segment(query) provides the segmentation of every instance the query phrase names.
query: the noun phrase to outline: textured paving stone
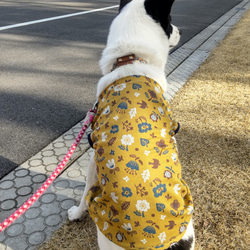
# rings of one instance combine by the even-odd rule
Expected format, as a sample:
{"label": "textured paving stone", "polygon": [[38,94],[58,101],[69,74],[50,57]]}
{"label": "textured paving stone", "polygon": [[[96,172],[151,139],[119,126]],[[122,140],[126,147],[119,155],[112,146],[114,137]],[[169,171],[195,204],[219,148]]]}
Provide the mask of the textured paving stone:
{"label": "textured paving stone", "polygon": [[41,196],[43,197],[40,198],[40,202],[44,204],[48,204],[54,202],[56,199],[56,194],[52,193],[47,193]]}
{"label": "textured paving stone", "polygon": [[25,219],[33,219],[39,217],[41,213],[42,212],[40,208],[31,208],[23,215],[27,218]]}
{"label": "textured paving stone", "polygon": [[7,180],[0,183],[0,189],[3,190],[7,190],[13,187],[14,185],[13,181],[9,180]]}
{"label": "textured paving stone", "polygon": [[[76,151],[71,158],[67,168],[53,183],[48,189],[32,206],[28,211],[20,217],[10,226],[0,234],[0,250],[31,250],[36,249],[38,245],[49,239],[53,232],[59,228],[64,223],[67,218],[67,210],[72,206],[80,202],[85,185],[88,163],[93,150],[88,147],[87,135],[85,135]],[[6,218],[27,200],[32,194],[36,192],[49,175],[54,171],[73,143],[82,127],[83,121],[67,131],[67,132],[6,176],[0,182],[0,222]],[[211,50],[215,48],[219,42],[223,39],[230,29],[250,7],[250,0],[243,1],[177,50],[170,55],[166,69],[169,85],[168,90],[165,94],[168,100],[171,100],[178,91],[186,82],[191,75],[208,56]],[[89,128],[87,134],[91,131]]]}
{"label": "textured paving stone", "polygon": [[[72,199],[66,199],[60,202],[60,207],[65,210],[67,211],[68,209],[75,205],[76,202]],[[81,192],[80,196],[82,194]]]}
{"label": "textured paving stone", "polygon": [[45,218],[45,223],[47,226],[51,226],[50,227],[59,225],[63,218],[59,215],[57,214],[51,214]]}
{"label": "textured paving stone", "polygon": [[[0,201],[2,205],[2,202],[8,199],[15,199],[17,197],[16,194],[16,189],[17,188],[13,187],[9,189],[4,189],[1,191],[0,200]],[[1,205],[0,206],[1,208]]]}
{"label": "textured paving stone", "polygon": [[29,237],[28,238],[28,243],[31,245],[36,246],[42,243],[46,238],[46,234],[42,231],[38,232],[35,232],[31,233]]}
{"label": "textured paving stone", "polygon": [[[45,227],[44,220],[44,219],[46,219],[41,216],[31,219],[25,220],[23,224],[24,224],[25,228],[24,233],[28,235],[32,234],[34,231],[43,231]],[[35,230],[34,229],[35,226]]]}
{"label": "textured paving stone", "polygon": [[20,235],[24,230],[25,228],[23,224],[12,224],[14,225],[10,225],[6,230],[6,234],[10,237],[16,237]]}
{"label": "textured paving stone", "polygon": [[1,207],[0,205],[1,210],[6,211],[7,211],[16,207],[17,207],[17,203],[16,200],[12,199],[7,199],[2,202],[1,203]]}
{"label": "textured paving stone", "polygon": [[16,190],[16,194],[19,196],[26,196],[32,194],[33,189],[29,186],[23,186],[21,187]]}

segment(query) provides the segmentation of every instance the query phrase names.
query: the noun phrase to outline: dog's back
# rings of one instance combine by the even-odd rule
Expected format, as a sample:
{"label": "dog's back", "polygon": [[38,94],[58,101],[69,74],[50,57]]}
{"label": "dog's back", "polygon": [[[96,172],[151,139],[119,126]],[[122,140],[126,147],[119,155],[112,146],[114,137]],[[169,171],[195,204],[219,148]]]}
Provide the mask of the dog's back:
{"label": "dog's back", "polygon": [[116,244],[126,249],[143,249],[143,247],[165,249],[182,238],[191,219],[193,204],[189,189],[181,177],[181,167],[178,157],[177,147],[173,136],[178,132],[179,124],[173,120],[169,105],[165,99],[161,87],[153,80],[144,76],[131,76],[120,79],[106,88],[99,98],[99,105],[94,127],[91,136],[91,143],[96,152],[95,157],[98,177],[98,181],[91,189],[87,197],[89,212],[101,232]]}

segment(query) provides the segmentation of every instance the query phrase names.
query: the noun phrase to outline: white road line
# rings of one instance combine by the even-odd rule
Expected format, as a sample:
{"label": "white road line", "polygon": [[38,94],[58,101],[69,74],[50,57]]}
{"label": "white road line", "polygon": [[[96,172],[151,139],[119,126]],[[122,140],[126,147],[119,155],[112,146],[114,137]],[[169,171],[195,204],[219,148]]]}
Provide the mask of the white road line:
{"label": "white road line", "polygon": [[119,5],[115,5],[115,6],[106,7],[104,8],[94,9],[92,10],[79,12],[70,14],[64,15],[48,18],[37,20],[26,22],[21,23],[17,24],[0,27],[0,31],[5,30],[21,27],[30,25],[40,23],[52,21],[60,19],[62,19],[76,16],[81,15],[97,12],[98,12],[102,11],[119,7]]}

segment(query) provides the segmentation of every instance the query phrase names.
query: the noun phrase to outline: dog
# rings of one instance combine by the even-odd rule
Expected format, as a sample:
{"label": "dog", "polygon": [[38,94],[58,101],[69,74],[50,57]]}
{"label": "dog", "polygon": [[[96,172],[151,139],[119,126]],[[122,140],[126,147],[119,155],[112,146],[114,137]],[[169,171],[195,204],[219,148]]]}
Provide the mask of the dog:
{"label": "dog", "polygon": [[173,136],[179,131],[179,123],[173,120],[170,107],[164,95],[167,90],[167,81],[164,71],[170,49],[178,44],[181,33],[178,28],[171,23],[170,13],[174,0],[121,0],[118,14],[111,24],[106,47],[103,52],[99,63],[103,76],[99,81],[97,87],[98,109],[92,127],[93,131],[89,136],[90,145],[95,149],[89,165],[85,190],[80,205],[71,207],[68,212],[69,221],[81,218],[87,209],[97,227],[97,235],[98,245],[101,250],[144,249],[194,250],[195,239],[192,219],[193,205],[192,198],[188,187],[181,177],[181,169],[176,142]]}

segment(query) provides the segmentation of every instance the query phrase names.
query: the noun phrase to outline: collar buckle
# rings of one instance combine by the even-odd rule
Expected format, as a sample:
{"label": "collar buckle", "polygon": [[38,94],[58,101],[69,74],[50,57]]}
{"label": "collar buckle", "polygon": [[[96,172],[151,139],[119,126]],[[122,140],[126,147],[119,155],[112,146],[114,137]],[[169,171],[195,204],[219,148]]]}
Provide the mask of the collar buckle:
{"label": "collar buckle", "polygon": [[132,55],[129,55],[117,58],[116,62],[113,65],[113,67],[111,71],[112,71],[121,66],[122,66],[129,64],[133,64],[135,61],[139,61],[141,63],[146,63],[146,61],[144,59],[140,58],[134,54],[130,54]]}

